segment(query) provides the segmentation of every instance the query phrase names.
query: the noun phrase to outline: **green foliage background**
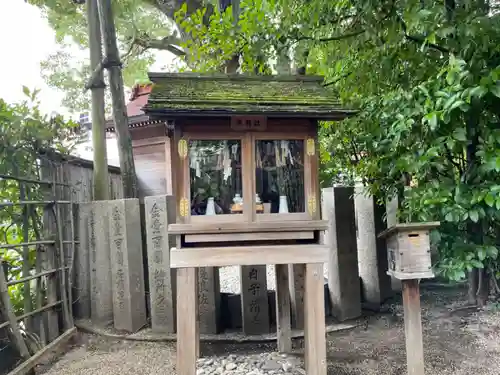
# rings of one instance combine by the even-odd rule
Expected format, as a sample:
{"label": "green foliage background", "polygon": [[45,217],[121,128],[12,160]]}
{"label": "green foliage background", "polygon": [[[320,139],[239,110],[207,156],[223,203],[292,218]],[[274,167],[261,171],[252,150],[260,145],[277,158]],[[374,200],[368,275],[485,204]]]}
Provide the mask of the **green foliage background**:
{"label": "green foliage background", "polygon": [[[498,261],[500,206],[500,29],[499,2],[491,0],[445,0],[441,2],[426,0],[376,0],[366,1],[344,0],[233,0],[227,9],[211,1],[114,0],[122,52],[132,64],[126,66],[126,77],[144,75],[150,61],[147,53],[153,50],[172,50],[173,44],[182,50],[178,55],[189,69],[200,71],[221,70],[227,62],[237,56],[241,71],[268,74],[280,58],[288,58],[294,67],[307,73],[325,75],[325,83],[345,106],[359,109],[359,115],[339,123],[322,123],[321,130],[322,184],[363,182],[369,191],[382,201],[396,194],[402,199],[401,219],[411,221],[439,220],[444,224],[433,237],[440,254],[435,268],[443,275],[454,280],[463,279],[470,270],[478,269],[496,279],[499,275]],[[33,2],[47,11],[48,18],[62,41],[67,36],[86,46],[83,10],[60,0],[38,0]],[[70,90],[67,85],[78,86],[62,69],[57,77],[55,66],[47,67],[49,83]]]}
{"label": "green foliage background", "polygon": [[[81,137],[77,123],[66,121],[60,116],[50,117],[42,113],[39,108],[38,92],[23,87],[26,99],[19,103],[9,104],[0,98],[0,176],[0,201],[5,202],[19,202],[21,195],[20,182],[5,177],[18,177],[34,180],[40,180],[40,160],[54,152],[63,153],[68,153]],[[39,208],[16,205],[12,206],[0,207],[0,244],[15,244],[37,240],[36,231],[41,232],[41,217],[42,213]],[[7,249],[0,249],[0,255],[6,275],[8,281],[22,278],[23,263],[28,263],[30,271],[34,273],[35,258],[36,252],[34,247],[29,247],[29,255],[25,259],[23,255],[23,248]],[[24,310],[25,297],[24,292],[24,284],[17,284],[8,289],[17,314],[21,314]],[[43,193],[42,188],[39,184],[23,183],[24,200],[43,200]],[[25,231],[23,219],[26,210],[33,210],[28,212],[29,224]],[[35,295],[30,292],[32,300]]]}

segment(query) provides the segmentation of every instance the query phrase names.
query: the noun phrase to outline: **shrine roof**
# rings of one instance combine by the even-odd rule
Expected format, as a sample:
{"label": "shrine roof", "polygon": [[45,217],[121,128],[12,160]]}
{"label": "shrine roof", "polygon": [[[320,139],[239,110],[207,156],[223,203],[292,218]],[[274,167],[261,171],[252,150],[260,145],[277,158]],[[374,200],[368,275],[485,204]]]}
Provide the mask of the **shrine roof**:
{"label": "shrine roof", "polygon": [[178,73],[150,73],[149,77],[153,84],[153,88],[146,105],[143,109],[146,114],[157,116],[220,116],[240,114],[260,114],[275,117],[302,117],[322,119],[342,119],[357,112],[353,110],[347,109],[341,107],[339,102],[328,89],[322,85],[323,78],[319,76],[272,76]]}

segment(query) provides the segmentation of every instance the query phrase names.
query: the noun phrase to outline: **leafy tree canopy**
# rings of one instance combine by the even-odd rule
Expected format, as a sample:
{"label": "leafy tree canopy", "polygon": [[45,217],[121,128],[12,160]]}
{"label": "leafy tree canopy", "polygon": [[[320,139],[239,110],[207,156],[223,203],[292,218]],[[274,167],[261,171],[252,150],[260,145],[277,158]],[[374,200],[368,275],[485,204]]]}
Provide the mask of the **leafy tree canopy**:
{"label": "leafy tree canopy", "polygon": [[[126,78],[146,74],[150,50],[157,48],[174,52],[194,70],[207,71],[219,70],[231,61],[247,72],[269,73],[273,61],[291,60],[298,72],[325,75],[325,83],[346,105],[360,109],[359,115],[341,123],[324,123],[321,128],[323,182],[362,180],[371,192],[382,199],[397,194],[403,199],[402,218],[410,220],[439,220],[444,223],[436,240],[440,251],[439,270],[449,278],[462,279],[469,270],[480,269],[482,274],[497,276],[497,264],[500,212],[500,43],[499,5],[497,1],[477,0],[389,0],[358,1],[354,0],[259,0],[221,1],[217,4],[192,0],[184,4],[179,1],[116,0],[115,5],[119,37],[125,56],[133,56],[126,65]],[[68,36],[86,45],[83,10],[62,0],[38,0],[37,4],[45,8],[51,23],[62,40]],[[75,73],[66,76],[65,69],[54,83],[74,82]]]}

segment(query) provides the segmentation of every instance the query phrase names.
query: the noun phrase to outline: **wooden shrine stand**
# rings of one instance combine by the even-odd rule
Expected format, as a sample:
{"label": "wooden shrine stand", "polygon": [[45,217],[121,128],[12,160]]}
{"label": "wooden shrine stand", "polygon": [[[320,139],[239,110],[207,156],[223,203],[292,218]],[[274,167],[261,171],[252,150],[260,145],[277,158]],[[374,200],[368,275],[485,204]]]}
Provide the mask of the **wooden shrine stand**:
{"label": "wooden shrine stand", "polygon": [[388,262],[388,269],[387,274],[402,281],[404,313],[407,361],[408,375],[424,375],[424,364],[423,341],[421,318],[420,295],[419,285],[420,279],[434,277],[431,265],[431,257],[429,231],[439,226],[440,222],[430,222],[428,223],[420,223],[398,224],[380,233],[379,237],[386,238]]}
{"label": "wooden shrine stand", "polygon": [[[290,352],[292,348],[290,309],[290,298],[288,290],[288,279],[287,264],[305,264],[305,299],[304,303],[305,313],[305,354],[307,374],[326,375],[326,353],[323,264],[328,260],[328,249],[325,245],[317,244],[295,245],[257,245],[184,248],[174,248],[171,252],[171,268],[177,268],[177,371],[178,375],[192,375],[196,373],[196,360],[199,354],[199,338],[197,318],[198,297],[197,288],[197,267],[276,264],[277,286],[277,316],[278,350],[282,352]],[[224,236],[235,230],[240,234],[248,234],[252,236],[262,236],[279,233],[284,236],[298,230],[302,230],[322,228],[324,224],[319,222],[311,221],[308,229],[296,224],[284,226],[280,223],[253,226],[244,231],[234,226],[208,226],[203,229],[181,224],[170,225],[170,231],[176,233],[179,238],[190,234]]]}
{"label": "wooden shrine stand", "polygon": [[[317,129],[319,120],[340,120],[355,112],[338,108],[337,102],[323,86],[321,77],[301,76],[272,76],[161,74],[149,75],[154,85],[145,110],[150,119],[164,121],[169,142],[169,155],[172,172],[172,188],[177,204],[176,222],[168,226],[168,234],[176,237],[176,246],[170,250],[170,266],[177,269],[177,375],[196,375],[196,358],[199,354],[199,320],[198,269],[206,267],[276,265],[278,350],[285,352],[291,350],[291,325],[289,279],[296,277],[289,273],[292,264],[304,264],[305,270],[305,348],[306,370],[308,375],[326,375],[326,353],[323,264],[328,261],[329,251],[321,242],[321,232],[327,228],[327,222],[320,220]],[[256,319],[261,312],[258,305],[250,305]]]}

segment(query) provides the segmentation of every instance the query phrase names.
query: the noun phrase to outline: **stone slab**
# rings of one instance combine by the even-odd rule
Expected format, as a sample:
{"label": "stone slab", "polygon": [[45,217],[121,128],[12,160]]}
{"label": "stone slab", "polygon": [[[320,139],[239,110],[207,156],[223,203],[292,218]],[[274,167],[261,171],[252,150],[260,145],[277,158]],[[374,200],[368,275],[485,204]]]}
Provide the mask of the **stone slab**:
{"label": "stone slab", "polygon": [[385,239],[380,239],[377,235],[385,229],[385,225],[383,221],[384,207],[377,205],[374,197],[366,194],[363,186],[355,186],[355,203],[357,230],[358,266],[360,276],[362,280],[362,288],[364,301],[374,306],[379,305],[391,294],[390,277],[386,275],[387,267],[387,257],[385,243]]}
{"label": "stone slab", "polygon": [[329,221],[328,229],[325,234],[325,243],[330,246],[330,255],[328,267],[328,282],[332,315],[341,321],[361,316],[361,293],[359,280],[355,216],[353,195],[355,190],[350,187],[333,187],[322,189],[322,211],[323,219]]}
{"label": "stone slab", "polygon": [[147,321],[146,312],[142,243],[140,216],[140,205],[138,199],[120,199],[118,200],[107,201],[109,216],[109,226],[112,272],[114,329],[130,332],[135,332],[146,325]]}
{"label": "stone slab", "polygon": [[175,222],[176,208],[176,203],[173,196],[161,195],[163,196],[149,196],[144,198],[145,212],[145,220],[147,243],[148,273],[149,277],[149,295],[150,305],[151,325],[153,332],[170,333],[175,332],[175,302],[172,284],[174,270],[170,270],[170,248],[175,247],[175,239],[168,235],[168,223]]}
{"label": "stone slab", "polygon": [[113,320],[113,300],[111,270],[110,248],[109,233],[108,212],[106,203],[102,201],[93,201],[91,205],[88,222],[90,278],[91,298],[91,319],[96,323],[100,323],[104,324]]}
{"label": "stone slab", "polygon": [[241,292],[243,330],[244,334],[257,334],[266,333],[270,331],[268,296],[267,292],[266,265],[262,266],[244,266],[240,267]]}
{"label": "stone slab", "polygon": [[220,293],[219,270],[215,267],[200,267],[198,270],[198,305],[199,327],[200,333],[206,334],[211,333],[216,333],[219,331],[220,309]]}
{"label": "stone slab", "polygon": [[305,264],[288,264],[289,280],[290,301],[291,307],[291,320],[293,329],[304,329],[304,310],[305,272]]}

